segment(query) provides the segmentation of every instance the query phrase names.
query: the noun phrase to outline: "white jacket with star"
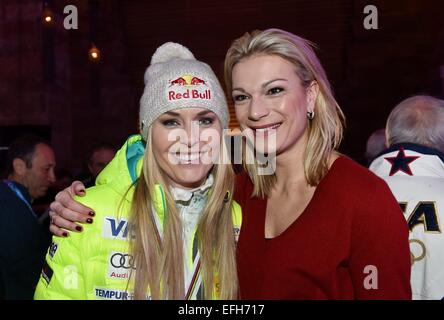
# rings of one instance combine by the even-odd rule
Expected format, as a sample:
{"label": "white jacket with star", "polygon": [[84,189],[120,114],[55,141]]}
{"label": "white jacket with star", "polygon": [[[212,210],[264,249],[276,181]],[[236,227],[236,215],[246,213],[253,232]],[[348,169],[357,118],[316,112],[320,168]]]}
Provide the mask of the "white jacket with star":
{"label": "white jacket with star", "polygon": [[410,231],[409,238],[412,262],[411,282],[413,299],[444,299],[444,236],[443,232],[444,212],[444,155],[436,150],[415,144],[397,144],[386,150],[371,163],[370,170],[385,180],[399,203],[408,223]]}

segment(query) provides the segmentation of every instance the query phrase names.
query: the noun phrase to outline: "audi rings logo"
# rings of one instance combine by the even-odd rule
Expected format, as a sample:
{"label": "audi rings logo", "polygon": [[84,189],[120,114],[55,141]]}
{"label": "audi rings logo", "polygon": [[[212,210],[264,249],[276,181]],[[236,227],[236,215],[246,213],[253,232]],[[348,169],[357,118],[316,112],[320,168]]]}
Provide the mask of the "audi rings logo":
{"label": "audi rings logo", "polygon": [[134,263],[134,259],[132,255],[121,253],[115,253],[111,256],[110,261],[111,265],[115,268],[131,269],[135,269]]}
{"label": "audi rings logo", "polygon": [[108,270],[108,277],[112,279],[127,280],[129,279],[132,272],[135,268],[135,260],[133,256],[129,254],[120,252],[110,252]]}

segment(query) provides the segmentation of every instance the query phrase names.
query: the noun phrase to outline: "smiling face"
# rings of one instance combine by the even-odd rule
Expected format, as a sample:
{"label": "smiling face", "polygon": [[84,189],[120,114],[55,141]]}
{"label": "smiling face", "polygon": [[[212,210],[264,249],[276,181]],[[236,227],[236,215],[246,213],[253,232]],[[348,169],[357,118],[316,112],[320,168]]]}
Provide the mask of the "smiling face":
{"label": "smiling face", "polygon": [[204,182],[216,159],[219,153],[220,145],[220,139],[222,131],[222,126],[216,114],[204,108],[186,108],[167,112],[158,117],[152,124],[152,141],[154,157],[167,178],[168,182],[174,186],[178,186],[186,188],[194,188],[199,186]]}
{"label": "smiling face", "polygon": [[314,111],[314,104],[318,88],[315,82],[306,88],[303,87],[293,64],[277,55],[256,55],[243,59],[235,65],[232,71],[232,94],[237,118],[242,128],[250,132],[255,138],[255,147],[258,152],[263,152],[280,154],[288,149],[296,147],[300,150],[305,150],[308,135],[307,124],[308,126],[307,111]]}

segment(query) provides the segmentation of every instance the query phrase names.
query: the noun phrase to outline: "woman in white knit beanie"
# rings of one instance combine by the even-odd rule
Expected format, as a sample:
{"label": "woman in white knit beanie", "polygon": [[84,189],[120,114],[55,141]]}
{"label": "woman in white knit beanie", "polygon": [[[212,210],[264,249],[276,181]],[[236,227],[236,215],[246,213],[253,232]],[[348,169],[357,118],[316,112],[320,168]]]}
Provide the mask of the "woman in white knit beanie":
{"label": "woman in white knit beanie", "polygon": [[[229,114],[224,92],[216,76],[208,65],[195,59],[188,49],[176,43],[166,43],[157,49],[145,74],[145,89],[140,101],[140,126],[141,136],[131,137],[109,165],[97,179],[96,187],[87,190],[85,197],[76,199],[91,208],[95,215],[94,223],[86,224],[82,233],[68,233],[63,230],[55,230],[61,237],[55,237],[46,258],[47,271],[43,270],[35,296],[38,299],[66,298],[81,299],[111,298],[124,299],[214,299],[237,299],[237,285],[235,243],[235,234],[240,228],[241,210],[230,198],[233,192],[234,174],[231,166],[222,164],[219,158],[227,154],[220,149],[223,144],[222,130],[228,126]],[[77,286],[80,291],[65,288],[66,276],[63,269],[67,264],[74,265],[79,274],[86,274]],[[118,194],[114,191],[123,188],[127,190]],[[73,230],[72,226],[66,225],[66,230]],[[57,211],[57,202],[52,209]],[[212,139],[202,139],[209,135]],[[107,237],[113,240],[102,240]]]}

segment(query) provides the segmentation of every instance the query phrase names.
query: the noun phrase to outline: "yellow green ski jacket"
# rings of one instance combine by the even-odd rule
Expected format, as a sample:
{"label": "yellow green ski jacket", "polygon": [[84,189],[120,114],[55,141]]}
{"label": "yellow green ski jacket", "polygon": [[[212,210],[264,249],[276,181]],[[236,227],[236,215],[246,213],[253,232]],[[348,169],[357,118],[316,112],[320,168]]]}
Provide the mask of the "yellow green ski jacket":
{"label": "yellow green ski jacket", "polygon": [[[96,214],[93,224],[86,224],[82,233],[72,233],[66,238],[54,236],[46,256],[46,261],[41,274],[35,294],[34,299],[97,299],[128,300],[133,298],[132,284],[128,282],[130,273],[134,268],[134,260],[129,251],[129,241],[132,235],[128,222],[133,191],[132,185],[140,174],[145,147],[141,135],[135,135],[130,137],[114,158],[98,177],[95,186],[87,190],[86,196],[76,198],[76,200],[93,209]],[[153,206],[162,224],[165,212],[165,204],[163,188],[156,184],[155,197]],[[233,201],[232,208],[232,213],[235,236],[239,234],[241,225],[242,215],[240,206]],[[193,268],[192,253],[187,255],[189,266]],[[190,295],[191,300],[197,298],[197,291]],[[214,297],[218,296],[215,288]],[[194,248],[188,248],[190,253]],[[150,298],[149,291],[146,298]]]}

